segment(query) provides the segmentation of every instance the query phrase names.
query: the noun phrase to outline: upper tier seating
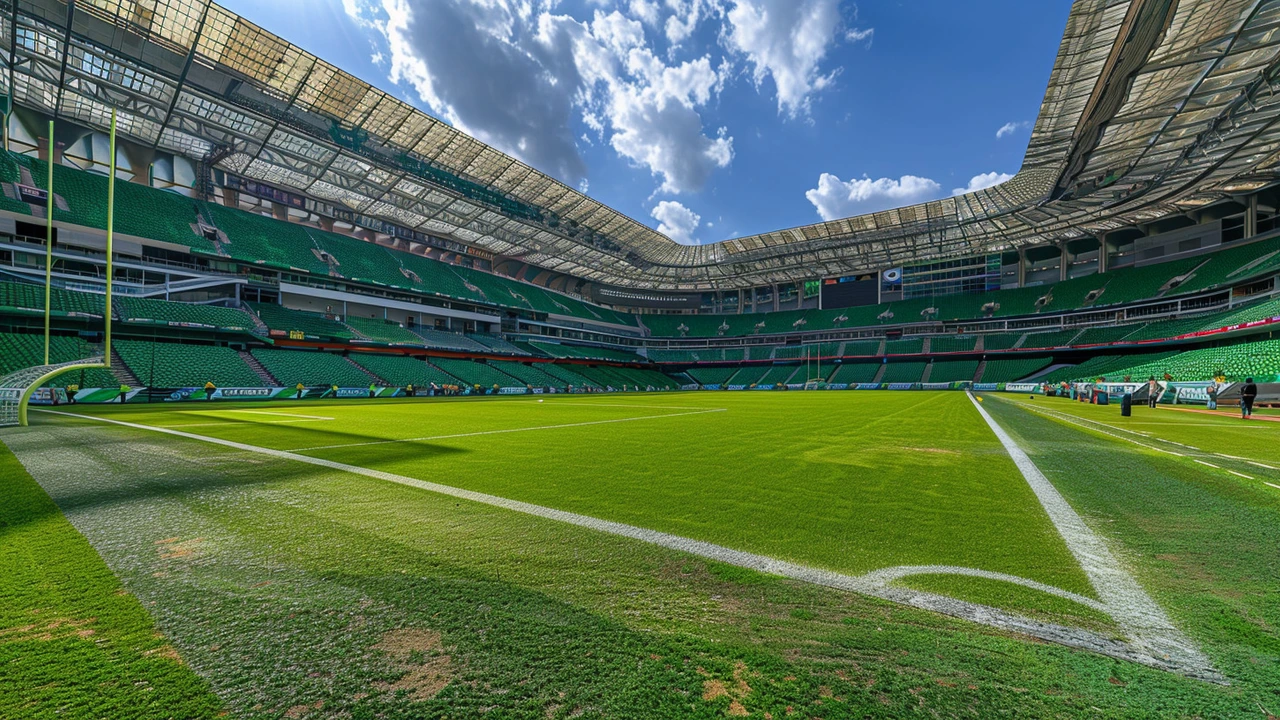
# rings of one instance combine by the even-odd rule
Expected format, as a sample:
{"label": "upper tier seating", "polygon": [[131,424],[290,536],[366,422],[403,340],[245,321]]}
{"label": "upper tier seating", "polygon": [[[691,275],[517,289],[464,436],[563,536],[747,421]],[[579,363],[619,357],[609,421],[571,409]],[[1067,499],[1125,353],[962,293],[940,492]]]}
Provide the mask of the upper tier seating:
{"label": "upper tier seating", "polygon": [[417,326],[410,329],[413,334],[420,338],[419,342],[427,347],[444,350],[485,353],[489,351],[488,347],[475,339],[459,333]]}
{"label": "upper tier seating", "polygon": [[120,340],[114,343],[114,347],[129,368],[142,384],[149,387],[168,388],[202,387],[209,381],[220,387],[260,387],[265,383],[243,360],[236,351],[226,347],[177,343]]}
{"label": "upper tier seating", "polygon": [[577,358],[622,362],[643,363],[644,359],[630,352],[608,348],[591,347],[536,341],[532,341],[531,344],[548,356],[558,358]]}
{"label": "upper tier seating", "polygon": [[923,353],[923,338],[912,338],[901,340],[893,340],[885,342],[885,355],[899,355],[918,354]]}
{"label": "upper tier seating", "polygon": [[360,335],[376,342],[392,345],[396,344],[420,346],[424,344],[421,338],[399,324],[378,318],[365,318],[349,315],[345,319],[345,324]]}
{"label": "upper tier seating", "polygon": [[1280,236],[1269,239],[1242,245],[1234,243],[1223,246],[1227,248],[1210,255],[1208,261],[1194,271],[1194,275],[1178,286],[1175,292],[1179,294],[1193,293],[1223,285],[1227,285],[1261,273],[1280,268]]}
{"label": "upper tier seating", "polygon": [[[101,318],[105,311],[105,300],[103,295],[63,290],[59,288],[51,288],[51,314],[59,316],[87,316]],[[28,283],[0,282],[0,310],[23,314],[42,314],[44,310],[44,286]]]}
{"label": "upper tier seating", "polygon": [[116,296],[113,301],[115,316],[126,322],[189,325],[198,325],[233,331],[254,331],[255,325],[252,317],[242,310],[210,305],[204,305],[120,296]]}
{"label": "upper tier seating", "polygon": [[1046,332],[1027,333],[1026,340],[1022,343],[1021,348],[1051,348],[1066,347],[1072,344],[1073,339],[1081,333],[1080,328],[1071,328],[1063,330]]}
{"label": "upper tier seating", "polygon": [[255,349],[250,352],[270,373],[286,387],[291,387],[299,383],[308,386],[366,387],[374,380],[341,356],[327,352],[280,349]]}
{"label": "upper tier seating", "polygon": [[500,336],[496,335],[481,333],[478,333],[467,336],[472,340],[488,348],[492,351],[499,354],[522,355],[529,355],[530,353],[512,344]]}
{"label": "upper tier seating", "polygon": [[930,343],[930,353],[972,352],[976,346],[977,338],[972,336],[966,336],[956,337],[948,336],[944,337],[940,336],[931,338]]}
{"label": "upper tier seating", "polygon": [[318,313],[288,309],[279,305],[264,303],[250,303],[250,307],[270,329],[287,332],[298,331],[313,337],[346,340],[354,339],[355,335],[350,328],[335,320],[330,319]]}

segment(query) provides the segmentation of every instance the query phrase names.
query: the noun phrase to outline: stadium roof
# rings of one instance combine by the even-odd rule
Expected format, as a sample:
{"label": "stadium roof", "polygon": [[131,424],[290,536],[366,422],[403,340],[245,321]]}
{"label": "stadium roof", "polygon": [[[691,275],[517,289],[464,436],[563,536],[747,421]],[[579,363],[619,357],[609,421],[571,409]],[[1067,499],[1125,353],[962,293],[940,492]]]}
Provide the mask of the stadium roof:
{"label": "stadium roof", "polygon": [[683,246],[275,36],[216,4],[195,0],[0,0],[6,71],[0,81],[18,104],[104,130],[112,107],[120,108],[120,132],[135,142],[211,161],[217,167],[411,228],[457,239],[525,262],[608,285],[673,290],[728,289],[846,274],[932,259],[985,253],[1094,235],[1178,213],[1273,182],[1280,153],[1277,53],[1280,49],[1280,3],[1273,0],[1076,0],[1021,170],[1012,180],[987,190],[918,205],[698,246]]}

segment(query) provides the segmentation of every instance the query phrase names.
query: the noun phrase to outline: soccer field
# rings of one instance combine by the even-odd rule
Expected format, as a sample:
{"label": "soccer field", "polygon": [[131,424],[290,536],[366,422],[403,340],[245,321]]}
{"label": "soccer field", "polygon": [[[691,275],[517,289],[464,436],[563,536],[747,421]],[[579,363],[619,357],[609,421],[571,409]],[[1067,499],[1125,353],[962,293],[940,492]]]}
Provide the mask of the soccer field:
{"label": "soccer field", "polygon": [[[1080,703],[1115,703],[1114,689],[1178,715],[1243,707],[1277,677],[1276,531],[1280,529],[1280,423],[1142,408],[1127,420],[1111,409],[1052,399],[953,393],[706,393],[61,408],[33,413],[34,427],[0,436],[224,704],[245,716],[317,712],[316,701],[357,714],[403,707],[498,707],[515,716],[683,717],[784,709],[843,697],[832,718],[915,698],[884,673],[930,674],[929,702],[955,709],[977,701],[1015,702],[994,684],[1017,661],[1023,686],[1072,688],[1069,696],[1037,695],[1044,712],[1088,714]],[[877,660],[861,678],[833,665],[865,645],[921,653],[928,637],[947,646],[946,659]],[[588,681],[574,664],[598,655],[617,675]],[[646,703],[643,711],[602,710],[600,697]],[[954,689],[958,673],[976,680],[964,694]],[[673,654],[699,658],[693,665],[662,660]],[[782,676],[814,679],[786,690]],[[408,642],[392,631],[421,628]]]}

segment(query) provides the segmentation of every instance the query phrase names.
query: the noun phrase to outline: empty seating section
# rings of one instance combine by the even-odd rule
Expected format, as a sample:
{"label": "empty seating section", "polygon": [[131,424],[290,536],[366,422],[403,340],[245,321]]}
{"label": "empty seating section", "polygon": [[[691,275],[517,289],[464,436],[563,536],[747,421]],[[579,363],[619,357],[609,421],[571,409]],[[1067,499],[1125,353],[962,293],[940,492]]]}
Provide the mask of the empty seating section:
{"label": "empty seating section", "polygon": [[980,361],[973,360],[971,361],[939,361],[933,363],[929,376],[929,382],[966,382],[974,380]]}
{"label": "empty seating section", "polygon": [[803,383],[805,377],[804,372],[802,367],[790,366],[781,366],[770,369],[756,384],[767,386],[787,383],[795,375],[799,374]]}
{"label": "empty seating section", "polygon": [[422,345],[423,342],[421,338],[399,324],[376,318],[362,318],[350,315],[345,318],[345,324],[361,336],[380,343],[391,344]]}
{"label": "empty seating section", "polygon": [[[64,290],[59,288],[52,288],[50,300],[52,314],[60,316],[91,316],[101,318],[105,310],[105,301],[102,295]],[[0,309],[20,312],[24,314],[44,313],[44,286],[28,283],[0,282]]]}
{"label": "empty seating section", "polygon": [[511,376],[520,384],[530,385],[536,387],[561,387],[566,384],[562,379],[545,371],[541,368],[544,363],[532,363],[527,365],[516,362],[500,361],[494,361],[490,364],[504,373]]}
{"label": "empty seating section", "polygon": [[456,377],[465,385],[479,385],[486,389],[496,385],[500,387],[514,387],[523,385],[514,378],[487,364],[466,359],[440,358],[431,358],[432,363],[452,376]]}
{"label": "empty seating section", "polygon": [[857,357],[862,356],[871,357],[880,355],[880,348],[882,341],[878,340],[861,340],[859,341],[849,341],[844,343],[844,347],[842,352],[844,357]]}
{"label": "empty seating section", "polygon": [[1091,345],[1117,342],[1123,339],[1127,339],[1141,328],[1141,325],[1124,325],[1122,326],[1108,326],[1087,328],[1073,340],[1073,345]]}
{"label": "empty seating section", "polygon": [[1197,317],[1164,320],[1133,328],[1131,333],[1125,336],[1126,342],[1172,338],[1204,329],[1207,325],[1218,327],[1212,316],[1201,316]]}
{"label": "empty seating section", "polygon": [[886,342],[885,347],[885,355],[895,355],[918,354],[923,353],[923,338],[914,338],[905,340],[891,340]]}
{"label": "empty seating section", "polygon": [[[1185,274],[1204,261],[1203,257],[1174,261],[1130,269],[1121,273],[1107,273],[1112,276],[1106,290],[1093,306],[1111,305],[1131,302],[1160,296],[1161,288],[1173,278]],[[1076,305],[1066,305],[1065,308],[1078,307],[1081,301],[1076,301]]]}
{"label": "empty seating section", "polygon": [[695,368],[687,371],[688,375],[697,382],[702,385],[720,385],[727,384],[730,379],[737,373],[737,368]]}
{"label": "empty seating section", "polygon": [[515,355],[529,355],[530,353],[510,343],[500,336],[489,334],[478,333],[467,336],[472,340],[486,347],[495,353]]}
{"label": "empty seating section", "polygon": [[881,382],[888,383],[913,383],[920,382],[927,364],[922,362],[890,362],[885,369]]}
{"label": "empty seating section", "polygon": [[977,338],[972,336],[950,337],[936,336],[930,339],[930,353],[943,353],[970,352],[974,350],[976,346]]}
{"label": "empty seating section", "polygon": [[206,215],[226,236],[228,241],[223,248],[228,256],[238,260],[283,269],[295,268],[322,277],[330,276],[329,264],[320,258],[316,244],[308,233],[308,229],[300,225],[278,221],[272,218],[215,204],[205,204]]}
{"label": "empty seating section", "polygon": [[288,309],[278,305],[266,303],[250,303],[251,308],[270,329],[286,332],[300,332],[309,337],[348,340],[354,339],[355,335],[348,327],[337,321],[317,313]]}
{"label": "empty seating section", "polygon": [[838,366],[832,375],[828,376],[828,383],[845,383],[852,384],[873,382],[881,367],[880,363],[846,363]]}
{"label": "empty seating section", "polygon": [[247,365],[236,351],[226,347],[177,343],[117,340],[113,346],[133,374],[147,387],[170,388],[202,387],[209,381],[220,387],[259,387],[264,384],[261,378]]}
{"label": "empty seating section", "polygon": [[[44,334],[0,333],[0,376],[26,368],[44,365]],[[88,359],[100,355],[101,351],[77,337],[50,336],[50,364],[59,364]],[[74,384],[83,388],[96,387],[115,388],[120,383],[107,369],[91,369],[58,376],[52,384],[62,387]]]}
{"label": "empty seating section", "polygon": [[747,353],[747,360],[755,361],[760,360],[769,360],[773,359],[776,348],[775,346],[753,346],[746,349]]}
{"label": "empty seating section", "polygon": [[1202,266],[1196,269],[1194,275],[1178,287],[1175,292],[1179,294],[1193,293],[1219,286],[1231,284],[1280,267],[1280,237],[1237,246],[1229,245],[1224,249],[1214,253]]}
{"label": "empty seating section", "polygon": [[794,346],[778,347],[773,355],[775,359],[831,358],[840,356],[840,342],[829,342]]}
{"label": "empty seating section", "polygon": [[1271,318],[1280,317],[1280,296],[1272,299],[1250,305],[1225,313],[1217,319],[1216,327],[1225,327],[1237,324]]}
{"label": "empty seating section", "polygon": [[374,353],[351,353],[350,358],[362,367],[393,386],[405,387],[411,385],[418,387],[428,387],[433,382],[439,385],[458,384],[458,380],[435,366],[423,360],[406,356]]}
{"label": "empty seating section", "polygon": [[1200,349],[1176,353],[1150,361],[1125,366],[1106,374],[1108,378],[1128,376],[1140,381],[1152,376],[1163,380],[1166,373],[1176,381],[1197,381],[1208,380],[1223,374],[1230,382],[1240,382],[1251,376],[1260,381],[1273,381],[1280,373],[1280,340],[1267,340],[1222,347]]}
{"label": "empty seating section", "polygon": [[547,355],[558,358],[576,358],[638,363],[645,361],[640,357],[628,351],[607,348],[591,347],[534,341],[533,345]]}
{"label": "empty seating section", "polygon": [[745,367],[731,381],[731,385],[738,385],[751,386],[760,384],[764,377],[770,372],[771,368],[765,367]]}
{"label": "empty seating section", "polygon": [[1009,333],[997,333],[984,335],[983,343],[984,351],[1006,350],[1014,348],[1020,341],[1024,333],[1020,332],[1013,332]]}
{"label": "empty seating section", "polygon": [[1176,354],[1171,352],[1121,356],[1096,356],[1075,366],[1057,369],[1036,381],[1055,383],[1066,381],[1093,381],[1100,377],[1108,379],[1120,379],[1124,376],[1115,372],[1129,366],[1146,362],[1156,362]]}
{"label": "empty seating section", "polygon": [[210,305],[203,305],[121,296],[116,296],[113,301],[113,311],[116,317],[126,322],[195,325],[234,331],[252,331],[255,327],[254,319],[242,310]]}
{"label": "empty seating section", "polygon": [[1051,364],[1051,358],[1016,358],[1018,359],[988,360],[978,381],[986,383],[1015,382],[1021,380],[1038,372]]}
{"label": "empty seating section", "polygon": [[1073,339],[1081,333],[1080,328],[1069,328],[1069,329],[1047,332],[1028,333],[1025,340],[1020,348],[1049,348],[1066,347],[1072,344]]}
{"label": "empty seating section", "polygon": [[374,380],[340,355],[325,352],[281,349],[255,349],[250,352],[267,370],[286,387],[291,387],[299,383],[309,386],[367,387]]}
{"label": "empty seating section", "polygon": [[583,387],[591,387],[600,388],[599,384],[592,381],[575,371],[584,366],[574,365],[564,365],[544,363],[541,369],[548,374],[561,380],[561,385],[570,385],[576,388]]}
{"label": "empty seating section", "polygon": [[418,336],[423,344],[428,347],[447,350],[484,353],[488,351],[487,346],[462,334],[418,326],[410,328],[411,332]]}
{"label": "empty seating section", "polygon": [[401,272],[401,266],[392,256],[394,252],[376,244],[317,229],[304,228],[305,233],[315,247],[329,254],[334,262],[330,271],[354,281],[409,290],[421,289],[410,277]]}

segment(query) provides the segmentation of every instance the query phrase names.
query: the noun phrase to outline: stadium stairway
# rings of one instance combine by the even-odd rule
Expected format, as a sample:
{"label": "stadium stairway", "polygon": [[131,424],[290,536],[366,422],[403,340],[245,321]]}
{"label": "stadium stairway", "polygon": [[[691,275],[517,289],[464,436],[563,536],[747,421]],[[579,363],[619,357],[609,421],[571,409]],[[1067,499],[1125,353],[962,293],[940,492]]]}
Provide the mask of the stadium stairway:
{"label": "stadium stairway", "polygon": [[141,381],[128,366],[119,353],[117,348],[113,347],[111,353],[111,366],[110,370],[122,386],[126,385],[132,388],[138,388],[144,386]]}
{"label": "stadium stairway", "polygon": [[[882,363],[878,369],[872,382],[877,383],[881,383],[886,372],[888,367],[887,363]],[[883,355],[883,345],[881,354]]]}
{"label": "stadium stairway", "polygon": [[[978,369],[974,377],[974,383],[982,382],[982,378],[986,371],[987,361],[984,359],[979,362]],[[982,342],[982,337],[979,336],[978,345],[980,349]]]}
{"label": "stadium stairway", "polygon": [[380,377],[372,371],[359,364],[349,356],[343,356],[343,360],[352,367],[368,376],[373,381],[382,386],[389,387],[395,384],[391,383]]}
{"label": "stadium stairway", "polygon": [[240,350],[236,352],[241,359],[263,382],[266,387],[281,387],[282,383],[276,378],[250,353],[244,350]]}
{"label": "stadium stairway", "polygon": [[[935,364],[931,362],[926,364],[920,380],[921,383],[926,383],[930,382],[930,378]],[[926,353],[929,344],[929,340],[927,337],[925,341]]]}

